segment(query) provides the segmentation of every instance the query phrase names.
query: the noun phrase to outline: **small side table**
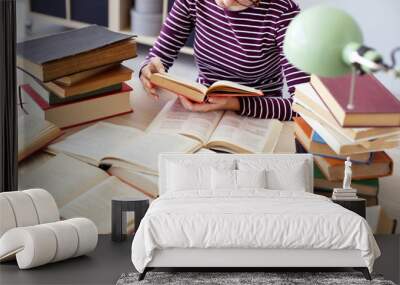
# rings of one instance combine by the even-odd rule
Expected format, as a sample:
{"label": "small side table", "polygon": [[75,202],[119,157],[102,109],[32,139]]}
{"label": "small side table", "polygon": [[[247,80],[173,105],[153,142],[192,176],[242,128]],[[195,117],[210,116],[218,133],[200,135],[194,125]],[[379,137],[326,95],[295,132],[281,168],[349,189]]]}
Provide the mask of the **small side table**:
{"label": "small side table", "polygon": [[332,199],[333,202],[340,205],[345,208],[356,213],[361,216],[361,217],[366,218],[366,200],[361,198],[355,198],[357,199],[347,200]]}
{"label": "small side table", "polygon": [[116,197],[112,199],[112,241],[124,241],[127,237],[127,212],[134,212],[135,229],[135,233],[149,206],[149,199],[144,199],[128,197]]}

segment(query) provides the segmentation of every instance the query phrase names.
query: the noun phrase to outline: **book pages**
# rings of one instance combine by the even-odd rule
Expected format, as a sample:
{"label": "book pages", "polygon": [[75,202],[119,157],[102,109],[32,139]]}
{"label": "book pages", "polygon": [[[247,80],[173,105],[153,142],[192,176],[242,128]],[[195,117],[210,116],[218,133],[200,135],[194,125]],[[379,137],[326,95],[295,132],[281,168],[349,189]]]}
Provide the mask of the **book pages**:
{"label": "book pages", "polygon": [[58,155],[50,159],[41,166],[27,173],[20,178],[19,182],[21,188],[29,189],[30,188],[42,188],[48,191],[54,198],[58,206],[61,207],[68,203],[96,185],[107,179],[110,176],[102,170],[63,154],[58,154]]}
{"label": "book pages", "polygon": [[125,146],[141,135],[143,135],[143,132],[137,129],[103,122],[99,122],[70,136],[63,140],[49,146],[49,150],[56,153],[61,152],[78,157],[81,159],[86,158],[91,163],[96,162],[97,166],[104,157],[114,150]]}
{"label": "book pages", "polygon": [[20,116],[18,119],[18,161],[20,161],[28,156],[46,145],[56,138],[61,135],[61,130],[53,124],[47,121],[41,119],[32,115],[27,116]]}
{"label": "book pages", "polygon": [[[60,210],[61,217],[67,219],[77,217],[86,217],[93,221],[97,226],[99,234],[111,234],[111,210],[112,212],[111,202],[113,197],[128,196],[134,198],[149,198],[142,193],[122,182],[116,177],[111,176],[87,191],[75,199],[63,206]],[[134,223],[133,222],[132,216],[128,216],[128,224]]]}
{"label": "book pages", "polygon": [[185,135],[199,140],[202,144],[206,144],[217,125],[223,115],[223,111],[218,111],[203,113],[192,112],[185,110],[178,99],[176,99],[168,102],[154,120],[148,128],[148,132],[167,133],[172,133]]}
{"label": "book pages", "polygon": [[272,153],[280,136],[283,124],[277,120],[255,119],[240,116],[231,111],[227,111],[224,115],[219,124],[212,135],[208,145],[211,147],[224,148],[224,143],[229,144],[228,149],[232,146],[236,149],[230,149],[236,152],[259,153]]}
{"label": "book pages", "polygon": [[158,188],[158,176],[156,175],[147,174],[142,172],[132,170],[118,167],[113,167],[108,170],[108,173],[119,178],[123,182],[133,187],[147,196],[151,198],[155,198],[159,195]]}
{"label": "book pages", "polygon": [[192,139],[176,134],[167,134],[145,133],[137,129],[129,127],[100,122],[74,134],[64,140],[49,146],[49,151],[62,152],[87,162],[96,161],[98,166],[101,163],[108,163],[117,167],[130,168],[153,174],[157,174],[158,170],[158,154],[165,152],[178,152],[187,153],[192,152],[200,147],[199,143]]}
{"label": "book pages", "polygon": [[123,147],[112,149],[102,161],[115,166],[142,171],[143,172],[156,175],[158,174],[158,154],[171,152],[174,153],[191,153],[201,147],[201,144],[197,141],[187,137],[176,134],[168,134],[148,133],[138,137],[127,144]]}

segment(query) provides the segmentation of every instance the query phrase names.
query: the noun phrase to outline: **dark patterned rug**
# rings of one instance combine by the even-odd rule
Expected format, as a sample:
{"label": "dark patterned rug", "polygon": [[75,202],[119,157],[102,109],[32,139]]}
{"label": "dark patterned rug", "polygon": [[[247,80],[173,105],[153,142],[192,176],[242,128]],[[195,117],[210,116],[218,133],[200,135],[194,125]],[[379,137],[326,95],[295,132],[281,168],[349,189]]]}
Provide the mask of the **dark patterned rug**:
{"label": "dark patterned rug", "polygon": [[361,273],[357,272],[148,272],[144,280],[138,282],[138,273],[134,273],[122,274],[116,285],[140,285],[153,284],[162,285],[166,284],[171,285],[201,284],[224,285],[245,285],[249,284],[278,285],[317,284],[324,285],[356,285],[360,284],[377,285],[396,285],[392,281],[384,280],[382,276],[372,274],[373,280],[371,281],[366,280]]}

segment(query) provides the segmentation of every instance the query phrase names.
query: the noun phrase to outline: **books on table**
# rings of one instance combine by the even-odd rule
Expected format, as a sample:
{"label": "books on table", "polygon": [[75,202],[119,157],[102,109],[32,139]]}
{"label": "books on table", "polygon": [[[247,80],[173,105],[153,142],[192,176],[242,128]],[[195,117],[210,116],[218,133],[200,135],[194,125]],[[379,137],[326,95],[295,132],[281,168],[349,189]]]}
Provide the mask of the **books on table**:
{"label": "books on table", "polygon": [[348,155],[369,152],[379,151],[391,148],[398,147],[400,144],[400,135],[395,135],[387,138],[361,142],[356,144],[344,136],[340,133],[336,131],[327,124],[314,116],[311,111],[300,110],[295,105],[293,109],[301,115],[301,116],[310,127],[318,133],[334,152],[340,155]]}
{"label": "books on table", "polygon": [[337,200],[353,200],[358,199],[357,193],[357,189],[350,189],[334,188],[333,191],[332,195],[332,199]]}
{"label": "books on table", "polygon": [[20,116],[18,119],[18,161],[21,161],[26,158],[30,155],[43,148],[51,142],[62,135],[62,131],[58,127],[51,123],[47,121],[41,119],[34,116]]}
{"label": "books on table", "polygon": [[118,63],[114,63],[102,66],[84,71],[65,76],[54,80],[55,83],[60,85],[67,86],[71,86],[82,81],[83,80],[90,78],[94,76],[110,69],[119,65],[120,63],[119,61]]}
{"label": "books on table", "polygon": [[347,106],[349,98],[351,82],[351,75],[328,78],[311,75],[311,84],[317,92],[340,125],[344,127],[400,127],[400,101],[372,75],[366,74],[367,75],[357,76],[354,91],[354,108],[350,109]]}
{"label": "books on table", "polygon": [[295,126],[295,130],[296,138],[308,152],[313,154],[318,155],[346,160],[349,155],[351,161],[355,162],[359,162],[366,163],[370,161],[372,154],[369,152],[360,153],[356,154],[347,154],[342,155],[338,154],[320,137],[316,131],[312,129],[302,117],[294,117]]}
{"label": "books on table", "polygon": [[123,84],[122,89],[116,92],[103,94],[96,97],[92,97],[81,100],[55,105],[51,105],[44,99],[29,85],[22,85],[21,87],[23,108],[28,114],[32,114],[37,116],[44,120],[51,122],[60,128],[66,128],[107,118],[132,112],[132,109],[130,105],[130,93],[132,90],[127,84]]}
{"label": "books on table", "polygon": [[[372,197],[377,197],[379,189],[379,178],[372,178],[370,179],[352,180],[352,186],[357,190],[360,195]],[[314,164],[314,188],[321,190],[329,191],[332,195],[333,189],[337,188],[341,188],[344,182],[339,180],[335,181],[331,181],[327,179],[319,168],[318,165]]]}
{"label": "books on table", "polygon": [[230,111],[218,111],[203,113],[189,112],[184,109],[179,100],[170,100],[164,107],[146,130],[151,133],[180,134],[195,139],[200,147],[236,153],[272,153],[279,139],[283,127],[283,123],[277,120],[255,119],[240,116]]}
{"label": "books on table", "polygon": [[[91,219],[96,225],[100,234],[109,234],[111,231],[111,198],[117,196],[125,196],[141,198],[146,198],[148,196],[120,181],[117,177],[111,176],[101,169],[80,161],[64,154],[57,154],[56,156],[49,159],[39,167],[25,174],[20,177],[20,187],[25,188],[33,188],[37,187],[45,189],[51,193],[55,200],[60,210],[61,217],[65,219],[76,217],[85,217]],[[127,222],[133,224],[132,219]]]}
{"label": "books on table", "polygon": [[184,80],[174,77],[166,73],[154,73],[150,79],[151,83],[159,87],[173,92],[180,95],[184,96],[193,101],[201,103],[207,101],[207,97],[226,96],[262,96],[263,92],[254,88],[246,86],[236,83],[228,81],[218,81],[214,83],[209,87],[207,87],[199,83],[193,82],[188,82]]}
{"label": "books on table", "polygon": [[90,26],[23,42],[17,44],[17,66],[44,82],[50,81],[56,79],[72,74],[133,58],[136,56],[136,45],[132,35],[129,35],[113,32],[104,27],[93,25]]}
{"label": "books on table", "polygon": [[345,128],[341,127],[315,90],[309,83],[296,85],[293,108],[300,114],[309,111],[314,115],[315,120],[319,120],[327,124],[336,131],[338,132],[354,143],[374,139],[379,139],[398,134],[400,134],[400,127],[376,127],[354,128]]}
{"label": "books on table", "polygon": [[97,26],[90,26],[19,43],[17,49],[17,66],[26,73],[20,86],[22,96],[21,108],[27,113],[32,113],[53,123],[60,128],[65,128],[87,123],[113,116],[125,114],[132,111],[130,104],[130,94],[132,90],[125,82],[131,79],[132,70],[122,65],[121,62],[136,56],[136,46],[132,36],[113,32],[103,27]]}
{"label": "books on table", "polygon": [[[365,179],[375,178],[379,177],[390,176],[393,171],[393,162],[391,158],[384,152],[376,152],[373,156],[371,162],[367,164],[363,163],[354,163],[352,166],[352,179],[356,180]],[[344,176],[344,164],[343,160],[318,156],[314,156],[314,160],[326,178],[330,181],[339,181],[343,180]]]}
{"label": "books on table", "polygon": [[196,140],[176,134],[147,133],[137,129],[103,122],[99,122],[72,135],[56,143],[49,145],[48,150],[55,153],[63,153],[71,156],[96,166],[106,165],[134,170],[154,175],[158,175],[158,154],[166,152],[172,152],[189,153],[193,152],[199,148],[199,144]]}
{"label": "books on table", "polygon": [[122,65],[118,65],[118,66],[108,69],[102,72],[69,86],[61,85],[55,82],[44,83],[45,87],[53,93],[59,97],[64,98],[78,95],[85,94],[101,89],[118,84],[125,81],[130,81],[132,74],[132,70]]}

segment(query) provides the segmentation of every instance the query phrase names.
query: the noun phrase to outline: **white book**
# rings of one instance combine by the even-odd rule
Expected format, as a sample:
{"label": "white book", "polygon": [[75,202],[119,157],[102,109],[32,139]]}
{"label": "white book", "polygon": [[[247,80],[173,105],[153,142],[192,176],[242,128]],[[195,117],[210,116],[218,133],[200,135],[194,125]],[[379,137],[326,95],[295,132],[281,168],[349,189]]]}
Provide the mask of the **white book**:
{"label": "white book", "polygon": [[312,112],[304,109],[300,106],[295,103],[294,102],[293,107],[295,111],[300,113],[303,119],[309,124],[311,128],[315,130],[329,146],[333,151],[339,155],[348,155],[360,153],[382,151],[386,149],[395,147],[399,145],[400,141],[384,141],[378,140],[373,142],[368,145],[371,147],[366,147],[362,144],[355,143],[350,140],[335,130],[330,126],[324,122],[320,120],[316,119]]}
{"label": "white book", "polygon": [[352,197],[338,197],[334,195],[332,195],[332,199],[337,200],[357,200],[358,198],[358,196]]}
{"label": "white book", "polygon": [[170,100],[163,108],[147,129],[149,133],[177,134],[183,135],[198,140],[202,147],[234,153],[272,153],[277,145],[283,127],[283,123],[277,120],[256,119],[240,116],[231,111],[217,111],[204,113],[192,112],[185,110],[179,100]]}
{"label": "white book", "polygon": [[357,189],[352,189],[354,188],[350,189],[334,188],[334,193],[357,193]]}
{"label": "white book", "polygon": [[117,167],[140,171],[155,175],[158,173],[158,154],[167,152],[190,153],[200,148],[199,142],[190,138],[176,134],[168,134],[146,133],[138,129],[103,122],[99,122],[68,137],[63,140],[49,146],[48,151],[55,153],[64,153],[96,166],[103,164],[108,164]]}
{"label": "white book", "polygon": [[[39,167],[20,176],[19,182],[21,188],[42,188],[46,190],[53,196],[60,211],[61,217],[65,219],[77,217],[85,217],[91,219],[96,225],[100,234],[109,234],[111,231],[111,198],[117,196],[125,196],[141,198],[152,198],[122,182],[117,178],[98,168],[69,156],[63,154],[59,154],[44,163]],[[132,223],[133,221],[131,217],[128,222]]]}

